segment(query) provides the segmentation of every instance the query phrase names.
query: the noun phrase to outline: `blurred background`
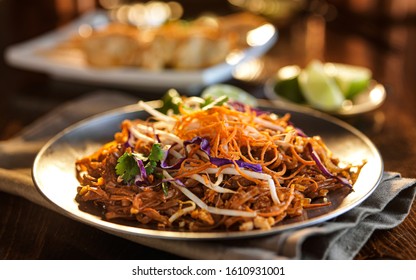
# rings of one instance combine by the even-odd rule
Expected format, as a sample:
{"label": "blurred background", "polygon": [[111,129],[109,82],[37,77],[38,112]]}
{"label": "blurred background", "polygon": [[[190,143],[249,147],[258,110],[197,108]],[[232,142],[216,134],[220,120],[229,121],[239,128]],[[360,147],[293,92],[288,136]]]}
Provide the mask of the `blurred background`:
{"label": "blurred background", "polygon": [[[416,52],[410,46],[416,46],[416,1],[406,0],[272,0],[216,0],[204,1],[186,0],[178,1],[66,0],[0,0],[0,53],[8,46],[31,39],[65,25],[85,13],[97,9],[107,9],[114,18],[125,21],[130,8],[151,3],[167,4],[170,8],[172,16],[190,19],[202,14],[224,15],[240,11],[249,11],[263,16],[279,29],[279,41],[263,58],[252,61],[250,66],[235,72],[231,83],[242,84],[257,97],[262,97],[262,83],[280,67],[294,63],[304,66],[312,59],[354,64],[370,68],[376,78],[382,81],[387,87],[391,86],[391,81],[401,79],[403,83],[394,85],[396,94],[405,94],[409,88],[415,89],[415,79],[408,73],[415,73]],[[11,67],[2,55],[0,59],[1,102],[0,137],[5,140],[36,117],[49,110],[61,102],[97,88],[87,84],[54,80],[44,74]],[[128,90],[135,94],[134,89]],[[24,111],[24,115],[17,113]]]}

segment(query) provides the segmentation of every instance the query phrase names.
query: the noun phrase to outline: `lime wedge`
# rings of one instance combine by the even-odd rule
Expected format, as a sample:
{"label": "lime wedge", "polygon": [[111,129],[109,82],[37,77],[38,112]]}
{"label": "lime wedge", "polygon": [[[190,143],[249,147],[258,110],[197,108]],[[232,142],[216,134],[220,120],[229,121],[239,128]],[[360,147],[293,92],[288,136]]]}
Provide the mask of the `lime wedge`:
{"label": "lime wedge", "polygon": [[237,101],[250,106],[255,107],[257,106],[257,99],[253,96],[247,92],[235,86],[230,85],[226,84],[216,84],[206,87],[202,92],[200,96],[204,98],[211,97],[215,99],[221,96],[227,96],[229,100]]}
{"label": "lime wedge", "polygon": [[351,99],[357,94],[368,88],[372,76],[372,72],[368,68],[357,66],[338,63],[326,63],[324,66],[325,71],[329,76],[333,77],[344,95],[346,99]]}
{"label": "lime wedge", "polygon": [[291,65],[280,68],[275,77],[276,81],[274,88],[274,92],[278,95],[290,101],[297,103],[305,103],[305,99],[302,94],[298,81],[298,77],[301,71],[300,67],[295,65]]}
{"label": "lime wedge", "polygon": [[325,111],[334,111],[340,108],[342,104],[345,99],[344,95],[332,77],[328,76],[324,70],[324,65],[320,61],[314,60],[308,64],[306,68],[302,70],[298,77],[299,85],[305,98],[310,105],[315,108]]}

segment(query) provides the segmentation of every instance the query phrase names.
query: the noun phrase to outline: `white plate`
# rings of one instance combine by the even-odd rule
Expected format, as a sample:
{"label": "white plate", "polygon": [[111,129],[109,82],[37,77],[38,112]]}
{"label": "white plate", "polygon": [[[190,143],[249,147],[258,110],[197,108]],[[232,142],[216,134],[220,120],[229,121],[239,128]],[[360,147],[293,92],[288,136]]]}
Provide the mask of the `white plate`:
{"label": "white plate", "polygon": [[[59,59],[52,59],[40,54],[43,51],[52,48],[58,44],[65,41],[78,32],[78,27],[83,24],[88,24],[94,26],[101,26],[107,24],[109,21],[105,12],[101,11],[95,11],[85,15],[65,26],[44,35],[22,43],[11,46],[5,51],[5,57],[8,63],[16,67],[43,72],[55,77],[97,84],[108,85],[113,85],[134,88],[143,88],[157,90],[165,90],[169,88],[174,88],[191,92],[195,92],[205,86],[224,81],[232,77],[233,71],[240,64],[260,56],[270,49],[276,43],[278,36],[278,31],[270,24],[266,24],[267,28],[261,29],[262,44],[243,50],[238,54],[238,58],[231,64],[225,62],[211,67],[198,70],[183,71],[175,70],[152,71],[130,67],[117,68],[111,69],[98,69],[86,66],[84,64],[71,61],[70,57],[62,57]],[[62,63],[65,59],[69,63]]]}
{"label": "white plate", "polygon": [[[386,91],[384,86],[376,81],[372,80],[368,88],[362,92],[356,95],[353,100],[346,100],[341,108],[335,111],[323,111],[335,116],[342,117],[350,117],[355,116],[373,111],[380,107],[384,102],[386,98]],[[264,92],[266,97],[274,104],[278,106],[283,106],[288,105],[294,107],[298,106],[303,107],[313,108],[306,104],[302,104],[296,103],[278,95],[274,89],[276,84],[276,78],[271,78],[266,81],[264,88]]]}
{"label": "white plate", "polygon": [[299,125],[307,135],[320,135],[333,152],[335,156],[347,162],[360,163],[364,158],[368,161],[362,170],[354,186],[354,191],[345,197],[345,193],[330,193],[328,199],[332,202],[332,206],[307,210],[303,216],[285,220],[285,222],[277,225],[268,230],[256,230],[243,232],[231,231],[193,232],[185,231],[163,230],[141,226],[131,226],[118,224],[104,220],[99,217],[80,210],[75,199],[78,183],[75,173],[75,160],[92,153],[105,143],[112,140],[115,132],[119,131],[120,124],[124,119],[143,118],[149,117],[147,113],[137,110],[137,106],[133,105],[114,110],[88,119],[72,126],[63,131],[50,140],[41,150],[36,157],[33,168],[33,177],[35,184],[44,197],[60,208],[62,213],[74,219],[106,231],[157,238],[182,239],[211,239],[246,238],[278,233],[285,230],[294,229],[314,225],[336,217],[355,207],[363,201],[377,188],[383,173],[383,164],[381,156],[371,141],[363,134],[346,123],[322,113],[278,108],[261,108],[280,114],[290,112],[293,123]]}

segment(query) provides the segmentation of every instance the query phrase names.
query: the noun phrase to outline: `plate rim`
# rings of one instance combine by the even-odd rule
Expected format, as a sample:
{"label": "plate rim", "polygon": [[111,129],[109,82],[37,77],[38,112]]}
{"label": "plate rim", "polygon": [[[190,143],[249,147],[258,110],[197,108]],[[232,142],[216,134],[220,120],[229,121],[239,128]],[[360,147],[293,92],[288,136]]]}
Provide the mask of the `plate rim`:
{"label": "plate rim", "polygon": [[[367,193],[354,203],[340,209],[342,204],[332,211],[321,216],[315,217],[301,222],[297,222],[278,226],[268,230],[204,232],[175,231],[143,228],[123,225],[101,219],[95,215],[79,210],[79,214],[73,213],[53,201],[48,195],[44,193],[40,184],[40,180],[37,175],[40,161],[42,157],[54,143],[69,133],[91,122],[118,115],[143,111],[138,109],[137,105],[133,104],[110,110],[88,117],[73,124],[64,129],[48,140],[42,147],[37,154],[33,163],[32,170],[32,179],[37,190],[44,198],[55,206],[59,210],[58,212],[75,220],[111,233],[118,234],[124,234],[143,237],[180,240],[211,240],[234,239],[262,237],[280,233],[289,230],[295,230],[316,225],[335,218],[347,212],[356,207],[368,198],[380,184],[384,171],[384,163],[380,153],[374,144],[366,135],[356,128],[341,120],[319,111],[311,110],[303,107],[289,110],[306,115],[310,115],[341,127],[351,133],[365,143],[367,147],[371,150],[372,154],[377,157],[380,170],[378,177],[374,179],[375,183]],[[269,110],[286,110],[288,109],[276,106],[267,106]],[[156,100],[147,102],[153,106],[159,104],[160,100]],[[86,217],[93,217],[92,221]]]}

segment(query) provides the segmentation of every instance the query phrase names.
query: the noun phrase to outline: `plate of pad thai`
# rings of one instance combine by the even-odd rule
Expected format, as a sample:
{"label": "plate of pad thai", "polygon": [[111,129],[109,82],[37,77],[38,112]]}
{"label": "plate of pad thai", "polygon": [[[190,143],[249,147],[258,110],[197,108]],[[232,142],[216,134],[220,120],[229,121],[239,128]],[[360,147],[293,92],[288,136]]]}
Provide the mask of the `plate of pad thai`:
{"label": "plate of pad thai", "polygon": [[253,107],[231,100],[224,96],[208,98],[176,96],[174,100],[143,101],[89,118],[64,130],[49,141],[37,155],[33,168],[33,179],[40,192],[66,214],[75,219],[107,231],[160,238],[191,239],[246,238],[314,225],[337,217],[355,207],[369,196],[379,184],[383,171],[382,159],[376,148],[368,138],[350,125],[322,113],[271,107]]}

